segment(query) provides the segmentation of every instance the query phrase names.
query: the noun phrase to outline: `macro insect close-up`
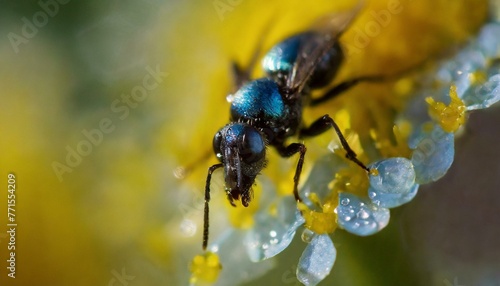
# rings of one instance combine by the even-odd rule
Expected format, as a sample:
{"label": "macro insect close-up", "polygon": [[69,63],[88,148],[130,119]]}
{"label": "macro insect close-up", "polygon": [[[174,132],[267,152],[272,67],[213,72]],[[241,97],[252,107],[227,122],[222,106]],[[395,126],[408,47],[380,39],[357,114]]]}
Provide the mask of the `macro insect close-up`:
{"label": "macro insect close-up", "polygon": [[231,122],[216,133],[213,144],[214,152],[221,163],[211,166],[208,172],[205,199],[205,223],[203,249],[206,249],[208,236],[208,205],[210,198],[210,179],[213,172],[219,168],[224,168],[225,188],[230,205],[236,206],[233,201],[241,199],[242,205],[248,208],[252,195],[252,187],[256,177],[266,165],[266,145],[272,145],[282,157],[290,157],[298,153],[299,157],[294,177],[293,195],[296,201],[301,201],[298,191],[298,185],[306,151],[305,145],[301,143],[293,143],[286,145],[286,139],[298,133],[299,138],[318,135],[333,128],[339,137],[347,157],[369,173],[368,168],[356,158],[356,154],[349,146],[338,126],[329,115],[322,116],[309,126],[302,126],[302,107],[307,104],[316,104],[332,98],[356,83],[365,80],[372,80],[377,77],[366,77],[349,80],[333,87],[322,96],[314,99],[308,98],[308,90],[324,87],[333,79],[343,59],[342,49],[338,43],[338,38],[353,19],[357,11],[345,12],[347,13],[333,15],[321,21],[323,25],[289,38],[273,47],[262,60],[267,77],[251,81],[246,76],[249,72],[240,68],[237,63],[233,63],[235,82],[243,84],[231,98]]}
{"label": "macro insect close-up", "polygon": [[499,211],[500,207],[500,131],[500,0],[339,0],[289,1],[200,0],[86,1],[41,0],[30,3],[17,1],[0,3],[0,85],[3,100],[0,105],[1,155],[4,195],[0,196],[0,208],[4,215],[0,237],[0,285],[368,285],[500,285]]}

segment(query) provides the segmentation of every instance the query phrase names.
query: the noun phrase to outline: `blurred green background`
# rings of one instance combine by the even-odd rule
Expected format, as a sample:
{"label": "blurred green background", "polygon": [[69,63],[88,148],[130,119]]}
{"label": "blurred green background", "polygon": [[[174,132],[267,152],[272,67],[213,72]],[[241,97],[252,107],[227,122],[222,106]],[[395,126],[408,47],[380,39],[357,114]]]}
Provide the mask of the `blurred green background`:
{"label": "blurred green background", "polygon": [[[201,211],[197,208],[207,168],[215,159],[199,160],[211,149],[212,134],[228,119],[226,96],[231,89],[229,60],[247,62],[266,25],[272,26],[264,42],[266,48],[327,12],[352,6],[353,1],[277,1],[270,3],[263,1],[71,1],[1,1],[0,6],[0,166],[3,181],[0,199],[0,285],[188,285],[190,259],[201,251]],[[390,225],[376,236],[362,238],[338,230],[333,237],[338,253],[336,265],[324,285],[500,285],[500,193],[499,109],[492,109],[472,114],[465,136],[457,141],[456,161],[448,175],[438,183],[423,187],[413,202],[393,211]],[[441,52],[473,35],[487,16],[487,1],[400,1],[404,11],[352,59],[343,74],[352,74],[359,71],[399,70],[430,55]],[[288,249],[273,260],[277,267],[248,285],[299,285],[293,274],[304,243],[297,237]],[[16,279],[7,276],[7,173],[16,174]],[[172,174],[176,167],[193,163],[197,166],[186,180],[176,180]],[[375,0],[366,2],[367,11],[381,11],[391,1]],[[196,225],[182,225],[186,215],[194,220]],[[332,109],[331,105],[312,112],[309,116]],[[222,207],[214,216],[226,214]],[[362,18],[369,20],[368,12]]]}

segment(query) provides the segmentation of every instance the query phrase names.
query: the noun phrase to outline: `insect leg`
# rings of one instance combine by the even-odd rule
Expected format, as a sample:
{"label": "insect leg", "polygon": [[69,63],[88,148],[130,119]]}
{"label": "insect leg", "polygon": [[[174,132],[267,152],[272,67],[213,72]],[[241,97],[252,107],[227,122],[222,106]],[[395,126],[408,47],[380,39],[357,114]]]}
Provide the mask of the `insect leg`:
{"label": "insect leg", "polygon": [[203,238],[203,242],[202,246],[203,250],[206,250],[207,245],[208,241],[209,229],[209,212],[210,190],[210,184],[212,173],[217,169],[223,167],[223,163],[219,163],[219,164],[212,165],[208,170],[207,181],[206,179],[205,196],[204,217],[204,225]]}
{"label": "insect leg", "polygon": [[360,76],[340,83],[336,85],[329,89],[326,93],[319,97],[311,99],[310,106],[315,106],[320,104],[331,99],[355,86],[359,83],[366,82],[384,82],[398,79],[408,75],[420,68],[424,67],[426,60],[405,69],[398,71],[399,72],[383,75],[370,75]]}
{"label": "insect leg", "polygon": [[341,132],[339,128],[332,118],[328,115],[324,115],[313,123],[309,127],[301,129],[300,132],[299,137],[310,137],[318,135],[324,132],[333,127],[339,138],[342,146],[347,152],[346,158],[354,162],[362,168],[369,172],[370,170],[360,161],[356,158],[357,156],[355,152],[351,149],[344,136]]}
{"label": "insect leg", "polygon": [[317,98],[312,98],[310,102],[310,106],[315,106],[327,101],[348,90],[355,86],[359,83],[364,82],[381,82],[387,80],[392,77],[384,76],[365,76],[361,77],[355,78],[345,81],[338,84],[329,89],[326,93],[321,96]]}
{"label": "insect leg", "polygon": [[294,187],[293,191],[296,201],[302,201],[299,195],[298,190],[298,185],[304,161],[304,157],[307,149],[305,145],[300,143],[293,143],[285,147],[284,145],[279,145],[276,147],[279,153],[282,157],[289,157],[297,153],[300,153],[299,161],[298,161],[294,177]]}

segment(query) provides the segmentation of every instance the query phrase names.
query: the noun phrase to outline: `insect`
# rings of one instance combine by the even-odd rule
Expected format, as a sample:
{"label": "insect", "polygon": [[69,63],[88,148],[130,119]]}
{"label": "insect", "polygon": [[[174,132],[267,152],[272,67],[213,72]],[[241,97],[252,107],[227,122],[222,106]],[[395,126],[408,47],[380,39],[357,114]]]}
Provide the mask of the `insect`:
{"label": "insect", "polygon": [[248,70],[244,70],[234,63],[233,67],[239,89],[231,98],[230,121],[215,134],[213,141],[214,153],[220,162],[208,168],[205,190],[204,227],[202,248],[206,249],[208,241],[210,189],[211,178],[214,171],[220,168],[224,168],[225,191],[229,202],[235,207],[234,200],[241,200],[242,205],[247,207],[252,199],[252,187],[256,177],[266,165],[267,146],[272,146],[283,157],[290,157],[298,153],[299,159],[295,171],[293,193],[297,201],[301,201],[298,191],[298,186],[306,152],[306,146],[302,143],[285,144],[286,139],[297,135],[299,139],[318,135],[333,128],[340,139],[341,144],[347,153],[346,157],[368,172],[368,168],[356,158],[356,154],[350,147],[334,120],[328,115],[324,115],[306,127],[302,121],[302,111],[305,106],[315,106],[332,98],[362,81],[375,81],[381,78],[369,76],[356,78],[341,83],[331,88],[320,97],[314,98],[310,96],[312,90],[325,87],[333,80],[344,59],[344,54],[338,40],[343,31],[347,28],[359,10],[359,6],[351,11],[328,16],[320,21],[309,30],[288,38],[271,48],[262,61],[266,77],[250,81]]}

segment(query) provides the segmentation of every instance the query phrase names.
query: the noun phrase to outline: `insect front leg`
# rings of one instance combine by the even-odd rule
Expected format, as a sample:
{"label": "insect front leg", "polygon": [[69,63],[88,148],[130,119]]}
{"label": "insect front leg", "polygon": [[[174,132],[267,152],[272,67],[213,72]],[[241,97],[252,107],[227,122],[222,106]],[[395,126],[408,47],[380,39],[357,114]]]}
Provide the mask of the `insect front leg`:
{"label": "insect front leg", "polygon": [[205,196],[204,217],[204,225],[203,238],[203,242],[202,246],[203,250],[206,250],[207,245],[208,241],[209,229],[209,212],[210,190],[210,185],[212,173],[217,169],[223,167],[223,163],[219,163],[219,164],[212,165],[208,170],[207,181],[206,179]]}
{"label": "insect front leg", "polygon": [[300,130],[299,137],[309,137],[316,136],[323,133],[333,127],[339,138],[342,146],[347,152],[346,158],[354,162],[362,168],[368,172],[370,171],[362,162],[358,160],[355,152],[351,149],[344,136],[340,130],[338,126],[334,121],[329,115],[324,115],[308,127]]}
{"label": "insect front leg", "polygon": [[290,157],[296,153],[300,153],[299,161],[298,161],[294,177],[294,186],[293,193],[296,201],[302,201],[299,195],[298,190],[298,185],[304,161],[304,157],[307,149],[305,145],[300,143],[293,143],[285,147],[284,145],[277,145],[276,148],[282,157]]}

